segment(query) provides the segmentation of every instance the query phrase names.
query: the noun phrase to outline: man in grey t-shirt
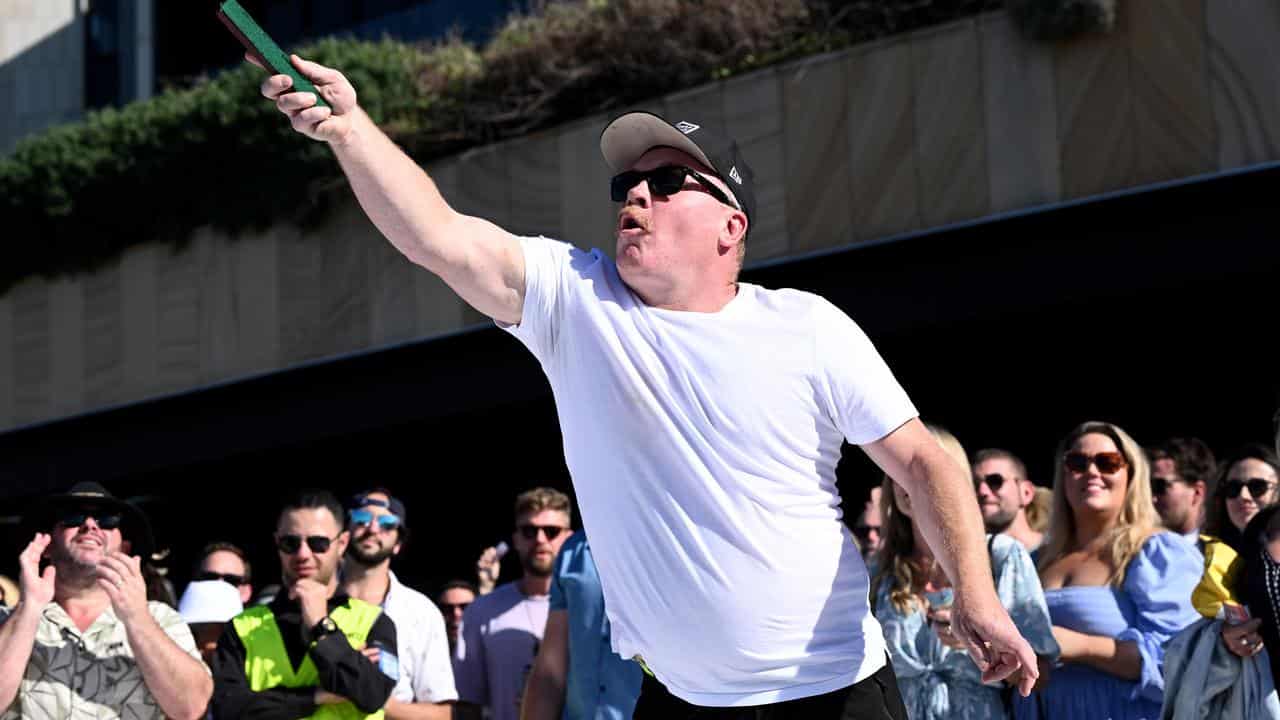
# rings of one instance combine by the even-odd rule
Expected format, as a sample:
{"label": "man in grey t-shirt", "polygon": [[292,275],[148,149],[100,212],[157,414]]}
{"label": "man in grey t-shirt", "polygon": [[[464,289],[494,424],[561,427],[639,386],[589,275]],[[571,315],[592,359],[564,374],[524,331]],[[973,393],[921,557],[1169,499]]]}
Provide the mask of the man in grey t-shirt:
{"label": "man in grey t-shirt", "polygon": [[454,674],[459,697],[456,718],[479,717],[479,707],[488,707],[492,720],[518,720],[525,682],[538,651],[548,616],[550,587],[555,560],[560,548],[572,533],[570,499],[560,492],[546,488],[536,488],[520,495],[516,500],[515,513],[516,526],[512,543],[521,561],[524,573],[520,580],[505,584],[476,599],[466,610],[454,659]]}

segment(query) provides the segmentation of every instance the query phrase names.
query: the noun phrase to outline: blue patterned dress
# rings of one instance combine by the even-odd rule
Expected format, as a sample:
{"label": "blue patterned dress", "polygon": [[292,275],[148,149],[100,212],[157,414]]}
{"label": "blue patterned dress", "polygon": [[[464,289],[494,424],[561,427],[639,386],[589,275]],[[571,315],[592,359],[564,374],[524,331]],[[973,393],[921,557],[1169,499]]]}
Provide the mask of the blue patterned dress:
{"label": "blue patterned dress", "polygon": [[[1001,696],[1002,683],[983,685],[980,671],[966,652],[944,646],[929,625],[925,614],[920,608],[904,615],[895,608],[890,599],[890,582],[887,577],[876,590],[876,617],[882,626],[900,689],[910,718],[914,720],[946,720],[952,718],[980,720],[1003,720],[1007,715]],[[1034,565],[1022,544],[1004,535],[997,535],[991,542],[991,559],[998,597],[1036,653],[1056,660],[1058,647],[1052,635],[1049,614]]]}
{"label": "blue patterned dress", "polygon": [[1132,682],[1082,664],[1069,663],[1054,669],[1045,690],[1025,699],[1015,696],[1014,715],[1020,720],[1155,720],[1159,718],[1164,689],[1162,670],[1165,643],[1200,617],[1191,605],[1191,596],[1203,573],[1204,560],[1194,546],[1172,533],[1161,532],[1151,536],[1130,562],[1121,589],[1108,586],[1074,586],[1044,591],[1053,624],[1078,632],[1135,642],[1141,657],[1141,677]]}

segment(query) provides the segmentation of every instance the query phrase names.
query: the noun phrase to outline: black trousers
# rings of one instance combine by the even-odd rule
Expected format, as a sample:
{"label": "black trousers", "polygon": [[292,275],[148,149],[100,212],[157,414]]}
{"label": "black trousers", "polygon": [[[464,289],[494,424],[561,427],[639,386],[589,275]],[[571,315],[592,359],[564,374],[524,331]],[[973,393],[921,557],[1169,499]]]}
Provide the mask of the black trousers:
{"label": "black trousers", "polygon": [[850,686],[821,695],[766,705],[725,708],[704,707],[693,705],[672,695],[660,682],[646,673],[633,717],[637,720],[907,720],[907,713],[891,666],[886,657],[886,665],[870,677]]}

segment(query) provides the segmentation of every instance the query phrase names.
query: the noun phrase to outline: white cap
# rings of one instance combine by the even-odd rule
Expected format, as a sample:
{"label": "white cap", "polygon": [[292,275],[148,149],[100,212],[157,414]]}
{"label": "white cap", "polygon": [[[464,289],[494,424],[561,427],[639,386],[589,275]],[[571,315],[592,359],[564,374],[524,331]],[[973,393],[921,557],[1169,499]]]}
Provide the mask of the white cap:
{"label": "white cap", "polygon": [[238,589],[223,580],[192,581],[184,591],[179,603],[179,612],[184,621],[189,624],[208,623],[225,623],[243,611],[243,607]]}

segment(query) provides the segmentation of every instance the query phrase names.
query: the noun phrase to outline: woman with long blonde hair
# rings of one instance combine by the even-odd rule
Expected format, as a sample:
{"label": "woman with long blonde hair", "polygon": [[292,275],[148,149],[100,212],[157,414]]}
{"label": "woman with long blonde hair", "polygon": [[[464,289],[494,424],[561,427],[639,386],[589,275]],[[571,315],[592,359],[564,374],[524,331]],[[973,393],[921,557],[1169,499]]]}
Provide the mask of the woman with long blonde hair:
{"label": "woman with long blonde hair", "polygon": [[[874,613],[880,622],[909,717],[918,720],[940,720],[953,717],[999,720],[1007,717],[1006,694],[999,685],[983,685],[980,670],[950,630],[950,605],[951,583],[931,553],[918,526],[913,522],[911,498],[893,481],[885,477],[881,497],[882,546],[873,558],[872,596]],[[1022,544],[1004,535],[987,536],[998,597],[1038,656],[1052,659],[1058,652],[1052,636],[1048,613],[1032,561]],[[938,426],[926,426],[961,467],[970,470],[967,455],[956,437]]]}
{"label": "woman with long blonde hair", "polygon": [[1033,698],[1016,698],[1016,716],[1098,720],[1153,720],[1159,717],[1164,688],[1162,675],[1163,647],[1172,636],[1199,618],[1189,599],[1203,572],[1203,559],[1192,544],[1161,528],[1152,501],[1149,464],[1140,446],[1118,426],[1101,422],[1087,422],[1072,430],[1058,447],[1048,537],[1039,555],[1040,576],[1063,663],[1046,687]]}

